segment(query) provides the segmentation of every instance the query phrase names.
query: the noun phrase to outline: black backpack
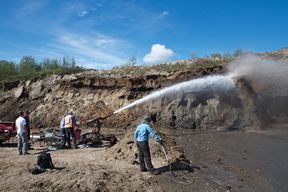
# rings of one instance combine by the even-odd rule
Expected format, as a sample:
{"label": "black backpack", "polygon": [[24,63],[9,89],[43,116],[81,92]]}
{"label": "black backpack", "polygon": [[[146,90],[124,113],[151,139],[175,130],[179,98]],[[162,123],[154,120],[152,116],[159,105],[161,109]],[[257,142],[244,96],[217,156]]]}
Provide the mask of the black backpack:
{"label": "black backpack", "polygon": [[54,166],[52,162],[52,159],[50,153],[45,152],[41,153],[39,156],[38,154],[37,160],[38,158],[37,163],[37,165],[44,169],[50,168],[54,168]]}
{"label": "black backpack", "polygon": [[34,175],[42,173],[46,171],[46,170],[42,168],[38,165],[34,165],[29,171]]}

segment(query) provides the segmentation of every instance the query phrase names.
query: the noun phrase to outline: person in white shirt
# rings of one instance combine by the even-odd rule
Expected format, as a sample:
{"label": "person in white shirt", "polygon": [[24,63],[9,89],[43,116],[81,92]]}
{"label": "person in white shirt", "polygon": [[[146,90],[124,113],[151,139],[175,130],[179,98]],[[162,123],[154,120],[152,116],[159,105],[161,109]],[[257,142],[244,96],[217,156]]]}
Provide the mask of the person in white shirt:
{"label": "person in white shirt", "polygon": [[18,147],[19,155],[28,155],[28,137],[26,124],[26,120],[24,118],[24,112],[20,112],[19,115],[19,117],[17,118],[15,123],[17,131],[18,143]]}

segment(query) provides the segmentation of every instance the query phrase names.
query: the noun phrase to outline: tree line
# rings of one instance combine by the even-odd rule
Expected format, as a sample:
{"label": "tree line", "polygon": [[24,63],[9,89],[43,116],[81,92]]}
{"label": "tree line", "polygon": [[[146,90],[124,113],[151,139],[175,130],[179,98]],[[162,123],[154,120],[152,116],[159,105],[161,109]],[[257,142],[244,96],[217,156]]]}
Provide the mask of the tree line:
{"label": "tree line", "polygon": [[19,63],[4,60],[0,60],[0,82],[4,82],[18,80],[25,80],[36,77],[45,77],[46,75],[53,74],[66,74],[80,72],[84,70],[84,68],[77,65],[73,57],[64,57],[61,59],[52,59],[48,58],[41,60],[43,61],[38,62],[31,56],[23,56]]}

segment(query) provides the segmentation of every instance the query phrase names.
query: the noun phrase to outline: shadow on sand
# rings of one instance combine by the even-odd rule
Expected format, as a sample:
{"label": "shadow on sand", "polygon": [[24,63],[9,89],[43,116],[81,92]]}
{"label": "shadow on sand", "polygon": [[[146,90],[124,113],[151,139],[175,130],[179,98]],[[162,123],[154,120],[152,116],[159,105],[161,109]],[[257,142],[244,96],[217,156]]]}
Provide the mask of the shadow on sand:
{"label": "shadow on sand", "polygon": [[194,170],[200,170],[200,167],[195,165],[192,165],[190,161],[181,161],[183,160],[171,163],[171,169],[170,171],[170,167],[169,165],[160,167],[156,169],[160,172],[158,173],[162,173],[171,171],[174,171],[185,170],[189,172],[194,172]]}
{"label": "shadow on sand", "polygon": [[1,147],[15,148],[17,148],[17,143],[2,143]]}

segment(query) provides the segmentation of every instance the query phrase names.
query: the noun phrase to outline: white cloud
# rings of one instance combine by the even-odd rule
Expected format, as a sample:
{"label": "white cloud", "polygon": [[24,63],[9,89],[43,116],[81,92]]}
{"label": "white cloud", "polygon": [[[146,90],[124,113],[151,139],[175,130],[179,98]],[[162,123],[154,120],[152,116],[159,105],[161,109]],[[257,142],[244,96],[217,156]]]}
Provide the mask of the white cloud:
{"label": "white cloud", "polygon": [[55,46],[59,49],[61,48],[60,52],[65,52],[64,56],[65,55],[71,55],[77,59],[82,61],[85,66],[96,68],[110,68],[114,66],[120,65],[124,63],[126,57],[121,55],[119,51],[120,44],[123,49],[125,42],[101,34],[90,36],[86,36],[88,35],[83,36],[75,34],[67,33],[64,32],[58,36],[58,42]]}
{"label": "white cloud", "polygon": [[166,48],[165,45],[158,44],[154,44],[151,49],[151,52],[148,54],[144,56],[143,61],[147,63],[161,63],[169,61],[169,59],[173,56],[174,52],[170,49]]}
{"label": "white cloud", "polygon": [[83,17],[87,15],[88,13],[88,11],[84,11],[86,10],[82,11],[79,13],[78,14],[79,17]]}
{"label": "white cloud", "polygon": [[33,15],[35,14],[45,7],[47,2],[46,0],[41,0],[37,1],[33,0],[35,1],[24,1],[26,2],[22,5],[21,5],[19,9],[17,9],[15,13],[16,17],[20,18],[25,17],[29,15]]}
{"label": "white cloud", "polygon": [[109,48],[109,47],[111,48],[121,44],[120,40],[115,39],[104,35],[98,35],[93,42],[94,42],[96,46],[103,48]]}
{"label": "white cloud", "polygon": [[101,3],[96,3],[94,4],[98,7],[102,7],[105,6]]}
{"label": "white cloud", "polygon": [[168,16],[170,14],[169,11],[164,11],[160,14],[164,17],[165,16]]}

